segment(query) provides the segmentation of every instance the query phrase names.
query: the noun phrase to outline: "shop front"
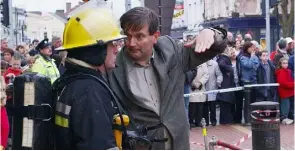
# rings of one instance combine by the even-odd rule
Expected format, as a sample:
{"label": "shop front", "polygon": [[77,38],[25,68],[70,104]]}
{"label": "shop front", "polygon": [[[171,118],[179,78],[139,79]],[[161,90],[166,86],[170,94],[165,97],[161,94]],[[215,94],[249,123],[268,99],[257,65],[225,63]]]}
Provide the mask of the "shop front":
{"label": "shop front", "polygon": [[[253,39],[259,42],[262,40],[260,39],[265,39],[266,31],[266,27],[265,18],[263,17],[245,17],[241,18],[227,18],[215,20],[207,21],[203,22],[201,25],[205,28],[211,27],[218,26],[222,27],[233,33],[234,37],[238,34],[242,34],[243,36],[247,33],[251,34]],[[270,25],[271,29],[270,31],[270,35],[271,43],[270,41],[271,47],[271,51],[275,49],[276,42],[278,41],[281,36],[280,35],[280,27],[278,23],[278,21],[276,17],[271,17],[270,20]]]}

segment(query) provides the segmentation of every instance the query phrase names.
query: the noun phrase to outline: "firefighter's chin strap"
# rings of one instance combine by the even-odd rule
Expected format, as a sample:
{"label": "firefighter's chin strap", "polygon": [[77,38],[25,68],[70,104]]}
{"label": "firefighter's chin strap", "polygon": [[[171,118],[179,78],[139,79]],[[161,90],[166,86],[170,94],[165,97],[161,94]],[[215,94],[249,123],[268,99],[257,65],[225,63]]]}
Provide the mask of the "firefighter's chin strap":
{"label": "firefighter's chin strap", "polygon": [[74,64],[84,67],[96,70],[98,69],[96,67],[85,62],[74,58],[70,58],[68,57],[67,56],[66,61],[72,64]]}
{"label": "firefighter's chin strap", "polygon": [[[96,70],[97,71],[98,71],[97,67],[83,61],[73,58],[66,58],[66,61],[72,64],[74,64],[84,67]],[[108,84],[109,84],[108,72],[106,72],[106,77],[105,77]],[[103,63],[105,71],[107,71],[106,65],[104,64]]]}

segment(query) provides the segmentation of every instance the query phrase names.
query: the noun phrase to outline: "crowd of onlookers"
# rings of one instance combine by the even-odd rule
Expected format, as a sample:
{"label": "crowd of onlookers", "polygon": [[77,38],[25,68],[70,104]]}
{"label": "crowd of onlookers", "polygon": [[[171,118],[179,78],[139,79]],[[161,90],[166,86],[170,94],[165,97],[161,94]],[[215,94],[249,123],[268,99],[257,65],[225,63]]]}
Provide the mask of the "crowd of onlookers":
{"label": "crowd of onlookers", "polygon": [[[18,45],[14,48],[9,48],[7,39],[1,39],[1,48],[0,46],[1,52],[1,75],[4,76],[6,82],[8,85],[10,79],[23,73],[25,73],[31,71],[31,69],[36,60],[38,53],[39,55],[39,50],[35,49],[39,42],[37,39],[33,40],[31,44],[23,45]],[[61,39],[58,37],[53,37],[51,43],[51,48],[53,52],[51,57],[55,59],[56,65],[60,65],[62,58],[55,49],[61,46]]]}
{"label": "crowd of onlookers", "polygon": [[[30,72],[32,68],[32,67],[36,60],[40,55],[44,57],[46,55],[40,52],[42,52],[40,48],[36,49],[37,45],[41,43],[43,41],[36,40],[38,39],[33,40],[31,44],[21,45],[19,45],[14,48],[9,48],[7,39],[1,39],[1,48],[0,46],[1,54],[1,75],[3,75],[7,83],[8,81],[9,83],[9,79],[13,77],[17,76],[22,73]],[[56,66],[61,74],[65,71],[64,64],[64,63],[67,53],[66,51],[58,51],[57,48],[61,47],[62,43],[61,38],[53,36],[47,47],[51,48],[47,50],[46,51],[50,52],[48,58],[53,59],[55,63]],[[122,40],[118,45],[118,47],[123,45]]]}
{"label": "crowd of onlookers", "polygon": [[[238,34],[234,40],[233,34],[228,32],[228,48],[221,54],[192,70],[188,72],[184,92],[186,93],[202,92],[212,90],[238,87],[248,84],[280,83],[280,87],[273,87],[271,86],[252,88],[251,99],[252,102],[263,101],[275,101],[280,103],[280,108],[281,122],[284,124],[292,124],[294,119],[294,40],[289,37],[280,39],[277,43],[276,49],[270,53],[262,48],[258,42],[252,39],[251,34],[246,34],[243,39],[242,35]],[[201,126],[200,122],[203,117],[206,119],[206,124],[215,126],[218,122],[216,116],[216,109],[219,105],[220,111],[219,124],[225,124],[242,123],[243,110],[248,106],[243,106],[244,96],[243,90],[233,92],[202,94],[194,96],[185,97],[185,106],[187,110],[190,127]],[[24,45],[19,45],[14,48],[9,48],[7,39],[1,39],[1,74],[4,78],[6,84],[11,83],[13,78],[23,73],[30,72],[40,51],[35,49],[40,40],[33,40],[32,44]],[[65,69],[63,65],[66,53],[62,52],[57,52],[56,48],[60,47],[62,43],[60,38],[53,37],[50,45],[52,53],[49,57],[54,59],[56,65],[61,75]],[[249,125],[250,121],[246,117],[244,112],[244,124]]]}
{"label": "crowd of onlookers", "polygon": [[[268,50],[263,50],[261,46],[257,41],[253,40],[251,34],[247,34],[243,37],[240,33],[234,38],[232,33],[228,32],[228,47],[224,52],[213,59],[199,66],[193,70],[188,72],[184,90],[185,94],[189,93],[200,92],[219,89],[232,88],[252,84],[280,83],[278,87],[271,86],[259,87],[252,87],[251,99],[251,103],[261,101],[274,101],[280,103],[280,112],[281,122],[284,124],[292,124],[294,119],[294,40],[289,37],[280,39],[277,43],[276,49],[270,53]],[[185,105],[188,111],[188,117],[191,127],[201,126],[201,120],[204,116],[207,126],[211,123],[214,127],[217,123],[216,112],[216,106],[219,106],[220,110],[219,124],[241,124],[242,120],[243,110],[249,111],[248,107],[243,105],[245,100],[243,91],[234,91],[236,92],[216,93],[202,94],[194,96],[185,97]],[[250,119],[245,117],[250,114],[244,112],[244,125],[250,125]]]}
{"label": "crowd of onlookers", "polygon": [[[9,48],[7,39],[1,39],[1,48],[0,46],[1,54],[1,75],[0,79],[1,85],[1,142],[0,147],[6,148],[7,143],[8,133],[10,134],[9,131],[9,125],[11,125],[11,118],[7,116],[6,109],[4,106],[11,106],[12,104],[13,95],[10,86],[12,86],[13,81],[16,76],[30,72],[35,72],[35,71],[39,73],[37,68],[33,71],[34,66],[37,66],[36,61],[42,57],[39,56],[44,56],[41,49],[36,47],[43,41],[39,42],[36,38],[31,44],[25,45],[18,45],[14,48]],[[51,43],[46,46],[46,50],[50,52],[50,56],[47,57],[53,59],[57,67],[61,66],[63,58],[63,53],[58,53],[55,49],[61,46],[61,39],[57,37],[53,37]],[[42,66],[42,68],[48,68],[49,67]],[[9,110],[8,113],[9,115]]]}

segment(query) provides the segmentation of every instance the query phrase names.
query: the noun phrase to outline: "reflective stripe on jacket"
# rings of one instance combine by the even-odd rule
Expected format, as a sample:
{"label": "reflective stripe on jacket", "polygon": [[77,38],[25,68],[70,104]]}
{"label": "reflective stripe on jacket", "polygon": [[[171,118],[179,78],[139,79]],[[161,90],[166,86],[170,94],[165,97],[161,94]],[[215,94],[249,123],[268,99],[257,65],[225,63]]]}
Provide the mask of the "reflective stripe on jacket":
{"label": "reflective stripe on jacket", "polygon": [[32,72],[36,72],[45,76],[49,78],[50,78],[52,84],[60,75],[59,71],[55,64],[53,59],[47,60],[43,57],[40,55],[39,55],[32,67]]}
{"label": "reflective stripe on jacket", "polygon": [[56,94],[57,96],[54,114],[55,132],[54,137],[55,149],[60,150],[96,150],[117,149],[113,129],[113,117],[115,113],[114,107],[112,102],[114,99],[110,92],[102,83],[98,82],[95,78],[83,75],[80,73],[92,75],[106,83],[101,73],[93,69],[87,68],[80,65],[76,65],[66,62],[65,65],[67,70],[54,85],[56,86],[57,90]]}

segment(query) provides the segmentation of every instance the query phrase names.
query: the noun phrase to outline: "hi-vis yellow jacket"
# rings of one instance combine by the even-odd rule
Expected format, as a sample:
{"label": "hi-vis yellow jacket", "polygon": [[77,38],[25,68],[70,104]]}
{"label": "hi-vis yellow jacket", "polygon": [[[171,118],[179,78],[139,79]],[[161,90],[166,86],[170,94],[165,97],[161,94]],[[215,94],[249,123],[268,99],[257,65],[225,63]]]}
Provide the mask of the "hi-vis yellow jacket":
{"label": "hi-vis yellow jacket", "polygon": [[49,78],[50,78],[52,84],[58,77],[59,79],[60,74],[58,69],[55,64],[54,59],[46,59],[40,55],[38,55],[36,60],[32,67],[32,72],[36,72],[45,76]]}

